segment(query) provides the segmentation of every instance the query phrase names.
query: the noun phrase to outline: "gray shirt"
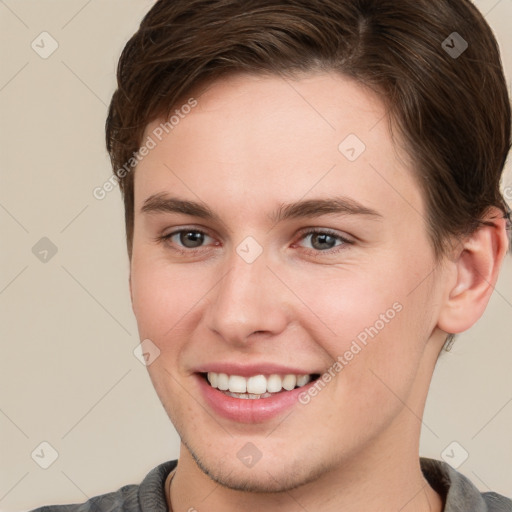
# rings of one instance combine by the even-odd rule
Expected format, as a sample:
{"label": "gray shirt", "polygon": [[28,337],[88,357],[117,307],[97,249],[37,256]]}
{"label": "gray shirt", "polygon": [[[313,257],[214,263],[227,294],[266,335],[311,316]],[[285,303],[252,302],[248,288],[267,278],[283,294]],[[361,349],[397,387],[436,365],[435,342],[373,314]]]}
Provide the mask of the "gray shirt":
{"label": "gray shirt", "polygon": [[[33,510],[33,512],[167,512],[164,484],[168,473],[176,467],[177,461],[168,461],[156,467],[149,472],[140,485],[127,485],[114,492],[109,493],[94,497],[82,504],[47,506]],[[441,496],[445,502],[444,512],[512,512],[512,500],[493,492],[480,493],[470,480],[447,464],[441,461],[425,458],[420,458],[422,472],[429,483]]]}

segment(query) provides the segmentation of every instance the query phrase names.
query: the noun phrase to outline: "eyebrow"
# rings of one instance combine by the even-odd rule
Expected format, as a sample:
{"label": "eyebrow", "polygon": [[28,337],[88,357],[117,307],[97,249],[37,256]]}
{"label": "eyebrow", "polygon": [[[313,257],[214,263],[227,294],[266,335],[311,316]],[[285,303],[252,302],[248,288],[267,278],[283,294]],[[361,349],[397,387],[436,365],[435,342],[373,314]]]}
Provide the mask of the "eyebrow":
{"label": "eyebrow", "polygon": [[[277,223],[290,219],[307,218],[330,214],[347,215],[360,215],[378,218],[382,218],[381,214],[375,210],[365,206],[353,199],[342,196],[305,200],[291,203],[281,204],[276,211],[269,216],[270,222]],[[141,209],[141,213],[180,213],[222,223],[221,218],[207,206],[201,203],[169,196],[164,193],[156,193],[146,199]]]}

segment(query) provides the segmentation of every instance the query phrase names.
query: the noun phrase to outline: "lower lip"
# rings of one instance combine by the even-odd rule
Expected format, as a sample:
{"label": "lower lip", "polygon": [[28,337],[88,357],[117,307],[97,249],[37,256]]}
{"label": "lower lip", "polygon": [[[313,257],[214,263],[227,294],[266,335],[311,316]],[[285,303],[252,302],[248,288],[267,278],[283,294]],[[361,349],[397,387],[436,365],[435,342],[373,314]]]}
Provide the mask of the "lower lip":
{"label": "lower lip", "polygon": [[203,376],[196,374],[201,392],[207,403],[215,413],[225,418],[236,422],[249,424],[256,423],[262,423],[278,416],[299,403],[298,398],[300,394],[306,391],[310,386],[314,385],[315,381],[313,381],[304,386],[295,389],[274,394],[270,397],[257,399],[241,399],[229,396],[225,394],[217,389],[210,386]]}

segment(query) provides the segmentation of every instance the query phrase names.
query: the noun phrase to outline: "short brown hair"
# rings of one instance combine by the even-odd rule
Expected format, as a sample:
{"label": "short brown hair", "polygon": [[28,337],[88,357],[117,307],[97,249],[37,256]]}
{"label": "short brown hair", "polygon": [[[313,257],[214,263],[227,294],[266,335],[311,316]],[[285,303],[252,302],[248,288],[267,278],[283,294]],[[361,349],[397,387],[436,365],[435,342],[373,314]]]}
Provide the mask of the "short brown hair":
{"label": "short brown hair", "polygon": [[[106,143],[114,172],[127,164],[139,148],[146,126],[156,119],[167,118],[179,99],[198,84],[218,79],[232,72],[294,76],[315,71],[337,71],[375,90],[387,106],[392,124],[398,128],[412,161],[426,201],[429,234],[437,257],[442,254],[450,237],[468,234],[477,228],[489,207],[496,206],[507,215],[507,205],[500,192],[500,178],[511,143],[511,108],[497,43],[488,23],[469,0],[158,0],[144,18],[122,52],[117,69],[118,87],[111,100],[106,125]],[[124,199],[128,254],[132,252],[134,213],[134,173],[124,171],[120,183]]]}

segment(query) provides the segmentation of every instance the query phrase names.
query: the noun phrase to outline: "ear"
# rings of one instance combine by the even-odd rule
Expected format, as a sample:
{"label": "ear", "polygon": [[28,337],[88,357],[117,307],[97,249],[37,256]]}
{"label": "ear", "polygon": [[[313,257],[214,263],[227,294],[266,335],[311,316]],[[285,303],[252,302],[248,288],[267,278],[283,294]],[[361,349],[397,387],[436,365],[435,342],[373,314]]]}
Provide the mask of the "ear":
{"label": "ear", "polygon": [[448,333],[460,333],[470,328],[483,314],[497,281],[500,267],[508,248],[507,223],[502,211],[493,206],[481,220],[490,224],[483,224],[469,236],[461,240],[452,260],[447,263],[449,275],[445,297],[438,320],[438,327]]}

